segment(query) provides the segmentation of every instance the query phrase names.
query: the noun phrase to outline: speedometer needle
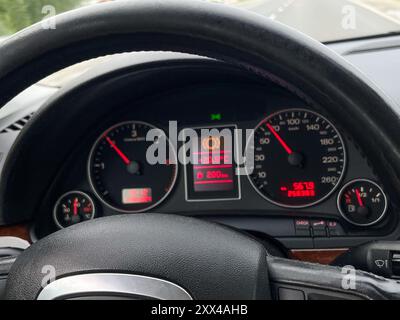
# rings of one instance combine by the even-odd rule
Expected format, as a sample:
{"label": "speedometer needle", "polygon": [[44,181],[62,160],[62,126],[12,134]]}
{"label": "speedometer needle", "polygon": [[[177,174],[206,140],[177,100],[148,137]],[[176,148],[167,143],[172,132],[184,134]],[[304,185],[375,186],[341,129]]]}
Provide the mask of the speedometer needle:
{"label": "speedometer needle", "polygon": [[271,124],[267,123],[266,125],[269,130],[275,137],[288,154],[290,155],[294,152],[293,151],[285,142],[275,130]]}
{"label": "speedometer needle", "polygon": [[132,162],[129,159],[116,145],[108,136],[105,136],[107,142],[108,142],[112,149],[116,150],[115,151],[124,162],[127,166],[128,165]]}

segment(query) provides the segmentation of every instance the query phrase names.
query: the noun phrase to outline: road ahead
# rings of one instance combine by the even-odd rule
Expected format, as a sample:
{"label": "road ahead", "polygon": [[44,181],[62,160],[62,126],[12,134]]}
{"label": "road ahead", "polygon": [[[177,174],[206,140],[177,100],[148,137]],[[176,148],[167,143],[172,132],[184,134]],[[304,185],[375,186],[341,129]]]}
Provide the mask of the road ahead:
{"label": "road ahead", "polygon": [[255,0],[243,3],[243,7],[281,22],[299,30],[321,41],[327,41],[381,34],[391,31],[400,31],[400,24],[354,1],[348,0]]}

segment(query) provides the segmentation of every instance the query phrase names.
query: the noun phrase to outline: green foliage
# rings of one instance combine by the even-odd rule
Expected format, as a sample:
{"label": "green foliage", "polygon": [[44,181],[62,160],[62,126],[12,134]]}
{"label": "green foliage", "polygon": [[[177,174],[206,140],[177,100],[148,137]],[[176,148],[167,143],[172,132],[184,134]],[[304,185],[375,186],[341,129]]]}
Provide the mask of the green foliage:
{"label": "green foliage", "polygon": [[77,7],[83,3],[83,0],[0,0],[0,35],[9,34],[13,33],[41,20],[47,15],[41,12],[44,7],[49,5],[54,6],[57,14]]}

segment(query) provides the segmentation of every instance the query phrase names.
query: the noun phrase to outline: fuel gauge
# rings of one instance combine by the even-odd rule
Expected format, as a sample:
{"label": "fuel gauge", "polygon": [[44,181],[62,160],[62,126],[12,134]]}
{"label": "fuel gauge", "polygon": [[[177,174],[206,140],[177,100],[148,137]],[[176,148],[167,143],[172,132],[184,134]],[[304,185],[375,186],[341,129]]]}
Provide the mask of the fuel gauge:
{"label": "fuel gauge", "polygon": [[63,195],[56,203],[54,209],[54,218],[56,225],[60,228],[64,228],[84,221],[93,219],[95,214],[95,207],[92,199],[85,193],[78,191],[72,191]]}
{"label": "fuel gauge", "polygon": [[374,224],[381,220],[385,214],[387,209],[387,198],[381,187],[374,182],[366,179],[358,179],[350,182],[345,185],[340,192],[338,198],[338,208],[344,219],[353,224],[359,226],[369,226]]}

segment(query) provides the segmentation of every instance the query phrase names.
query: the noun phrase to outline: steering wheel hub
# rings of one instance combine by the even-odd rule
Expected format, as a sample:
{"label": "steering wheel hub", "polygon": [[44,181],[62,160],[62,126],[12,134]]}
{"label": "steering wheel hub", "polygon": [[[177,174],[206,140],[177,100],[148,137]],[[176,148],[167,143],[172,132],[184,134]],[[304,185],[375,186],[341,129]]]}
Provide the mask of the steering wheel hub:
{"label": "steering wheel hub", "polygon": [[[19,258],[13,268],[8,281],[8,298],[13,299],[77,298],[89,295],[93,296],[100,295],[136,298],[141,297],[164,299],[270,299],[268,281],[266,251],[261,244],[234,230],[219,225],[190,218],[171,215],[139,214],[98,219],[73,226],[55,233],[33,245]],[[49,271],[53,272],[54,278],[49,277]]]}

